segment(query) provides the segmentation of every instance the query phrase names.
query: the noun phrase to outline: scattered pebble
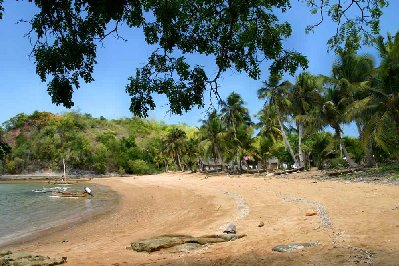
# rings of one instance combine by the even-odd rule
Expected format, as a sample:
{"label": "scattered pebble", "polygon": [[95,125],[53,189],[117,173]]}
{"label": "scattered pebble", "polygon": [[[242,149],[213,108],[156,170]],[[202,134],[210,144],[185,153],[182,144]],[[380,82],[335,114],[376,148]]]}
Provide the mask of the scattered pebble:
{"label": "scattered pebble", "polygon": [[306,211],[305,215],[308,216],[313,216],[317,215],[317,212],[313,210],[310,210]]}
{"label": "scattered pebble", "polygon": [[[223,193],[233,198],[236,202],[236,204],[235,204],[239,212],[237,216],[233,217],[230,221],[232,222],[236,222],[244,218],[249,215],[250,209],[249,205],[241,195],[231,192],[225,192]],[[228,224],[224,224],[220,226],[220,229],[224,230]]]}
{"label": "scattered pebble", "polygon": [[236,234],[236,225],[234,224],[228,224],[226,228],[223,232],[223,233],[230,234]]}

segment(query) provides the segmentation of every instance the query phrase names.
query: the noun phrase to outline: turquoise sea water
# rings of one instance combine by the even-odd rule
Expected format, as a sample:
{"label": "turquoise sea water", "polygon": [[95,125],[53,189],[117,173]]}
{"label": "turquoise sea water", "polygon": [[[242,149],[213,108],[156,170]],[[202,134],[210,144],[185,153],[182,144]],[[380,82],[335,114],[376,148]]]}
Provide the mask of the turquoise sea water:
{"label": "turquoise sea water", "polygon": [[51,193],[36,193],[31,191],[34,189],[40,189],[55,186],[42,183],[30,183],[6,184],[0,183],[0,247],[20,239],[50,228],[69,223],[75,222],[84,217],[91,216],[108,211],[117,203],[117,195],[106,187],[92,184],[77,184],[68,186],[68,191],[77,191],[82,192],[85,186],[89,186],[95,196],[92,198],[58,198],[50,197]]}

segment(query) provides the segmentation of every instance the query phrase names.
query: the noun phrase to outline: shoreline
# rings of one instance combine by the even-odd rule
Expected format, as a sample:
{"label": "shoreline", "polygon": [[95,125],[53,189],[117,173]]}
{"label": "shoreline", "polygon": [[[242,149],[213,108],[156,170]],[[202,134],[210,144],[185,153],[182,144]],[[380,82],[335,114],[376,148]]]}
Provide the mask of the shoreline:
{"label": "shoreline", "polygon": [[[253,174],[243,173],[239,175],[230,175],[232,177],[268,178],[285,179],[297,178],[297,173],[302,174],[300,178],[309,180],[313,179],[319,181],[334,181],[341,182],[377,184],[399,186],[399,178],[392,178],[379,174],[368,174],[365,176],[360,175],[365,172],[364,170],[359,170],[353,173],[335,176],[330,176],[323,170],[307,170],[299,172],[295,172],[283,175],[270,175],[263,173],[257,173]],[[53,185],[74,184],[96,180],[115,178],[132,178],[139,177],[141,176],[129,175],[120,176],[110,173],[102,176],[96,175],[71,175],[67,177],[66,183],[59,183],[62,173],[52,173],[36,173],[12,175],[0,175],[0,183],[22,183],[26,182],[39,183],[47,183]],[[200,172],[196,173],[192,173],[187,171],[185,172],[168,172],[149,175],[149,176],[153,176],[165,174],[197,174],[206,178],[213,176],[229,175],[226,172],[214,173],[209,174]],[[312,172],[318,172],[315,174]]]}
{"label": "shoreline", "polygon": [[[399,261],[399,223],[396,218],[399,213],[399,190],[397,186],[388,186],[384,184],[360,183],[349,183],[327,180],[310,179],[312,173],[305,172],[293,175],[287,178],[241,176],[237,178],[222,175],[205,178],[202,174],[169,173],[152,176],[141,176],[102,178],[92,180],[91,182],[108,186],[118,193],[120,201],[117,208],[95,219],[67,227],[26,242],[9,246],[10,250],[55,257],[68,257],[68,262],[72,265],[105,265],[120,264],[131,265],[154,264],[191,265],[228,264],[243,265],[288,264],[307,265],[312,264],[349,265],[366,262],[365,254],[371,254],[371,261],[376,264],[389,264]],[[194,251],[175,253],[166,250],[153,253],[140,253],[125,249],[133,241],[165,234],[189,234],[195,236],[207,234],[220,233],[225,224],[233,221],[237,226],[238,233],[248,235],[240,240],[207,246]],[[288,253],[272,252],[273,246],[286,243],[309,242],[319,242],[319,246]],[[310,207],[321,213],[311,217],[304,216]],[[258,227],[259,221],[264,221],[265,226]]]}
{"label": "shoreline", "polygon": [[[25,175],[0,175],[0,183],[5,182],[49,182],[47,183],[54,182],[62,182],[60,177],[59,175],[55,176],[42,175],[36,174],[27,174]],[[78,177],[74,176],[76,177],[67,177],[67,179],[64,183],[72,182],[76,182],[74,183],[81,182],[90,181],[95,178],[102,178],[100,177],[92,176]]]}
{"label": "shoreline", "polygon": [[[97,186],[102,186],[107,188],[111,194],[109,201],[105,206],[101,207],[96,207],[92,212],[79,215],[78,216],[56,221],[54,224],[47,225],[42,228],[15,233],[6,238],[11,238],[0,243],[0,250],[9,246],[13,246],[22,245],[25,243],[29,243],[41,238],[44,235],[50,235],[50,234],[62,232],[68,229],[68,228],[81,226],[83,224],[94,220],[99,219],[108,215],[117,209],[120,204],[120,196],[117,192],[113,190],[108,186],[100,184],[97,184]],[[28,180],[14,180],[9,182],[0,182],[0,184],[5,183],[15,184],[24,183],[42,183],[46,180],[38,180],[34,181]],[[91,182],[85,181],[73,183],[75,184],[80,183],[84,183],[89,184]],[[69,198],[64,200],[70,200]],[[54,185],[53,183],[50,185]],[[15,238],[17,239],[10,239]]]}

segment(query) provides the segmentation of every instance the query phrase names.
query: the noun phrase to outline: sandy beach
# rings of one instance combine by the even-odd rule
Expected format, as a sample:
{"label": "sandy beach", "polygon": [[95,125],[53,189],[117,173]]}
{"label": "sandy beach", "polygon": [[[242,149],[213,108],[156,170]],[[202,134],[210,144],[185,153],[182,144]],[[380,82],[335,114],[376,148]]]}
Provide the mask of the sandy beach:
{"label": "sandy beach", "polygon": [[[291,175],[287,178],[243,175],[239,176],[216,175],[207,177],[201,174],[179,173],[168,173],[150,176],[99,178],[89,182],[108,186],[120,195],[119,206],[109,213],[79,224],[75,224],[26,242],[6,247],[14,252],[21,251],[53,257],[67,257],[68,265],[283,265],[351,265],[356,264],[399,265],[399,186],[364,183],[352,183],[341,181],[323,181],[306,178],[313,173],[306,172]],[[206,234],[221,233],[229,222],[236,224],[238,233],[248,235],[240,240],[208,245],[194,251],[173,253],[167,250],[151,253],[141,253],[126,249],[132,241],[165,234],[187,234],[195,236]],[[276,245],[302,242],[318,242],[319,246],[283,253],[271,251]],[[305,216],[310,209],[318,213],[313,216]],[[258,227],[260,222],[264,223],[264,227]]]}

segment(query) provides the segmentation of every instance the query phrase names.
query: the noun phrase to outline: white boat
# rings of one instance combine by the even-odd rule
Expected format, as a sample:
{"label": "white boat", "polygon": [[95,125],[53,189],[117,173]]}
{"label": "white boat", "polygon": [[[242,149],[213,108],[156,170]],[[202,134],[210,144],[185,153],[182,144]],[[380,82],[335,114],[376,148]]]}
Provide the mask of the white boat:
{"label": "white boat", "polygon": [[47,188],[43,187],[42,189],[36,189],[32,190],[32,192],[39,193],[58,192],[64,192],[69,188],[65,187],[55,187]]}
{"label": "white boat", "polygon": [[58,191],[52,192],[50,197],[65,198],[85,198],[89,196],[94,197],[90,188],[86,187],[85,187],[83,192],[74,192]]}

